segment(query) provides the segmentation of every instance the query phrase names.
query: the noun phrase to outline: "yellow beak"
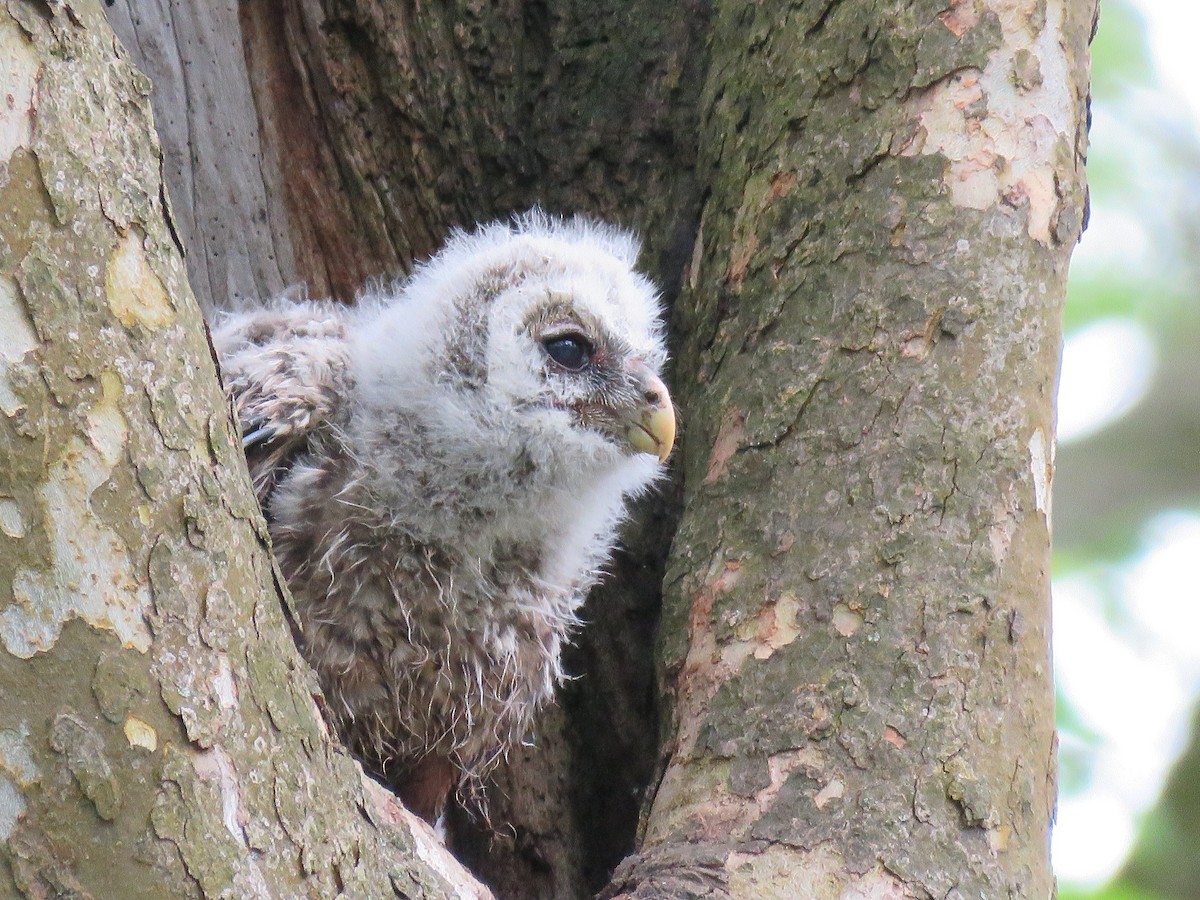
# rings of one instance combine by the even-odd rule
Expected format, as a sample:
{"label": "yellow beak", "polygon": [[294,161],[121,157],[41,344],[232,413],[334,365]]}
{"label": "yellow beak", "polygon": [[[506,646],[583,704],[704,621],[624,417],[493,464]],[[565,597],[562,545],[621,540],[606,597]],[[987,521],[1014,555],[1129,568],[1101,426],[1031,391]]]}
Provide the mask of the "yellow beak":
{"label": "yellow beak", "polygon": [[640,361],[635,361],[628,367],[641,389],[645,403],[630,423],[626,433],[629,444],[635,451],[655,454],[661,462],[665,462],[673,447],[676,430],[676,422],[674,410],[668,390],[662,380]]}

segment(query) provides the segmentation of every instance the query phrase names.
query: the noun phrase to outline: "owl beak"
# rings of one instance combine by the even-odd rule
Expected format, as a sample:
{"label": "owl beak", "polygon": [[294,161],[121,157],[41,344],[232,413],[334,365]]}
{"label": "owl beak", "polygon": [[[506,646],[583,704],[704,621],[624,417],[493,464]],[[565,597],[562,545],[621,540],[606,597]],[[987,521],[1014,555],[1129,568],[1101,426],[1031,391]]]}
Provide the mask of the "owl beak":
{"label": "owl beak", "polygon": [[635,360],[627,366],[627,370],[634,380],[645,402],[631,418],[626,433],[629,444],[636,451],[656,455],[660,462],[665,462],[673,447],[676,429],[675,413],[668,390],[661,379],[639,360]]}

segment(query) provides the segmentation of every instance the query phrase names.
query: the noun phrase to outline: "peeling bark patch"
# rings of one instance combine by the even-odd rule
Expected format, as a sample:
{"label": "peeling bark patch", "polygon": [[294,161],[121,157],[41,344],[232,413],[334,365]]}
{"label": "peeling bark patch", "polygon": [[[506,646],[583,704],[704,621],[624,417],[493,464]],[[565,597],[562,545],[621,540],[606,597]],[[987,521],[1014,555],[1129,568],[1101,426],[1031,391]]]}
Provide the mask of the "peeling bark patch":
{"label": "peeling bark patch", "polygon": [[18,148],[29,148],[32,140],[39,61],[32,43],[15,23],[0,23],[0,82],[3,86],[0,96],[0,162],[7,162]]}
{"label": "peeling bark patch", "polygon": [[999,22],[1002,38],[999,46],[990,53],[985,68],[958,70],[913,96],[911,112],[919,123],[917,133],[901,155],[940,154],[949,161],[947,180],[955,205],[982,211],[1001,204],[1027,207],[1029,237],[1048,246],[1060,203],[1055,159],[1071,159],[1076,117],[1070,79],[1060,50],[1051,43],[1061,31],[1063,0],[1045,3],[1045,19],[1036,32],[1035,0],[989,0],[982,14],[966,3],[956,3],[939,18],[950,32],[960,38],[986,22]]}
{"label": "peeling bark patch", "polygon": [[997,827],[987,829],[989,847],[993,853],[1000,853],[1005,852],[1008,848],[1012,833],[1012,829],[1010,825],[1002,824]]}
{"label": "peeling bark patch", "polygon": [[1050,513],[1051,491],[1051,485],[1053,473],[1053,466],[1047,451],[1047,444],[1044,432],[1039,427],[1031,437],[1028,446],[1033,483],[1036,509],[1048,517]]}
{"label": "peeling bark patch", "polygon": [[120,321],[128,328],[138,325],[154,331],[174,321],[174,311],[164,285],[151,268],[137,232],[132,231],[125,235],[109,259],[106,270],[106,293],[108,304]]}
{"label": "peeling bark patch", "polygon": [[762,814],[775,800],[783,788],[792,772],[803,766],[818,770],[823,769],[827,763],[823,755],[815,748],[810,747],[799,750],[789,750],[774,754],[767,760],[769,779],[769,784],[754,795],[757,816]]}
{"label": "peeling bark patch", "polygon": [[690,260],[684,274],[688,287],[692,292],[696,292],[699,282],[699,278],[704,255],[704,222],[702,218],[695,237]]}
{"label": "peeling bark patch", "polygon": [[218,658],[218,670],[213,687],[217,702],[221,709],[232,712],[237,709],[237,690],[233,675],[232,667],[227,654],[221,653]]}
{"label": "peeling bark patch", "polygon": [[845,602],[839,602],[834,608],[832,615],[832,623],[836,631],[843,637],[851,637],[861,628],[865,621],[864,616],[859,612],[850,608]]}
{"label": "peeling bark patch", "polygon": [[[733,587],[740,578],[740,563],[729,562],[721,566],[718,575],[710,571],[710,578],[696,593],[692,600],[689,630],[689,649],[680,680],[681,689],[693,702],[706,703],[714,694],[722,679],[720,674],[730,663],[720,659],[711,617],[713,603],[717,595]],[[681,745],[690,750],[694,746],[699,726],[698,717],[686,715],[681,704],[680,715],[688,734],[681,737]]]}
{"label": "peeling bark patch", "polygon": [[116,780],[105,756],[103,740],[95,730],[74,714],[64,713],[56,717],[51,728],[50,739],[51,747],[64,757],[67,767],[85,795],[92,803],[98,815],[106,821],[114,821],[121,807],[121,801]]}
{"label": "peeling bark patch", "polygon": [[[187,547],[174,547],[164,539],[151,550],[149,570],[155,608],[151,621],[157,637],[171,633],[184,635],[173,658],[159,669],[159,689],[163,702],[180,718],[189,741],[203,749],[212,748],[233,721],[237,705],[231,663],[226,653],[210,653],[200,647],[198,613],[190,599],[203,594],[205,573],[202,556]],[[251,662],[251,677],[276,678],[268,683],[285,683],[279,672],[256,670]]]}
{"label": "peeling bark patch", "polygon": [[143,615],[150,607],[150,593],[144,580],[136,575],[131,557],[117,533],[100,520],[89,505],[92,494],[106,482],[122,455],[127,436],[126,423],[116,403],[122,389],[116,376],[107,372],[101,379],[103,398],[88,414],[86,424],[87,442],[77,437],[70,439],[38,493],[53,555],[49,570],[18,569],[13,581],[13,602],[0,612],[0,639],[9,653],[24,659],[52,648],[68,619],[81,618],[93,627],[115,633],[126,647],[146,652],[152,639]]}
{"label": "peeling bark patch", "polygon": [[246,841],[241,824],[241,797],[238,776],[229,754],[219,745],[215,745],[209,750],[199,753],[196,758],[195,767],[196,773],[202,780],[217,783],[221,798],[222,822],[227,832],[240,844],[245,845]]}
{"label": "peeling bark patch", "polygon": [[[743,660],[748,653],[760,660],[768,659],[779,649],[793,642],[799,635],[798,616],[801,606],[794,594],[784,594],[778,600],[763,607],[752,620],[739,626],[736,631],[738,640],[721,653],[723,662],[739,656]],[[727,656],[731,650],[735,651],[731,656]],[[736,652],[741,647],[745,652]]]}
{"label": "peeling bark patch", "polygon": [[19,731],[9,730],[0,731],[0,841],[6,841],[27,809],[22,789],[28,788],[39,780],[40,774],[28,746],[28,730],[23,725]]}
{"label": "peeling bark patch", "polygon": [[680,683],[685,699],[681,703],[679,716],[683,727],[680,746],[690,752],[697,740],[703,717],[699,712],[690,713],[683,707],[706,704],[723,684],[751,658],[762,661],[769,659],[780,649],[794,642],[801,634],[799,623],[802,600],[789,592],[766,604],[753,616],[734,625],[731,636],[718,638],[712,615],[713,603],[718,596],[734,588],[742,577],[741,563],[731,561],[723,564],[719,574],[710,577],[695,595],[692,606],[689,647]]}
{"label": "peeling bark patch", "polygon": [[153,727],[143,720],[135,716],[129,716],[124,723],[123,729],[130,746],[137,747],[153,752],[157,750],[158,742],[157,733]]}
{"label": "peeling bark patch", "polygon": [[907,744],[907,740],[898,730],[891,726],[885,726],[883,737],[885,741],[898,749],[903,749]]}
{"label": "peeling bark patch", "polygon": [[835,778],[825,785],[814,797],[814,804],[819,809],[824,809],[832,800],[839,799],[844,795],[845,789],[845,783],[839,779]]}
{"label": "peeling bark patch", "polygon": [[979,22],[979,12],[974,3],[967,0],[952,0],[951,8],[939,14],[938,19],[951,33],[960,38]]}
{"label": "peeling bark patch", "polygon": [[730,762],[710,760],[701,765],[674,764],[668,767],[655,798],[654,826],[647,832],[645,843],[650,844],[665,840],[682,828],[694,838],[698,835],[706,839],[726,840],[732,835],[738,840],[776,803],[794,771],[801,769],[820,771],[827,767],[827,758],[816,748],[809,746],[802,749],[787,749],[765,758],[740,756]]}
{"label": "peeling bark patch", "polygon": [[17,823],[26,811],[26,805],[23,797],[11,780],[6,776],[0,773],[0,841],[6,841],[12,833]]}
{"label": "peeling bark patch", "polygon": [[7,729],[0,732],[0,769],[19,786],[25,788],[39,781],[39,772],[28,745],[29,732],[25,725],[18,730]]}
{"label": "peeling bark patch", "polygon": [[22,407],[9,380],[8,369],[22,360],[26,353],[37,348],[38,340],[18,292],[19,288],[15,279],[6,274],[0,274],[0,334],[4,334],[4,340],[0,342],[0,407],[7,416],[14,416]]}
{"label": "peeling bark patch", "polygon": [[760,853],[731,853],[726,862],[731,897],[802,897],[811,900],[905,900],[915,895],[896,877],[879,865],[861,875],[847,871],[846,859],[826,844],[811,851],[772,843]]}
{"label": "peeling bark patch", "polygon": [[10,538],[19,539],[24,537],[26,533],[26,528],[19,505],[12,498],[0,498],[0,531]]}
{"label": "peeling bark patch", "polygon": [[1013,67],[1013,80],[1017,89],[1024,92],[1032,90],[1040,86],[1044,81],[1038,60],[1031,52],[1021,49],[1014,54]]}
{"label": "peeling bark patch", "polygon": [[730,460],[737,451],[745,431],[745,415],[733,409],[725,419],[718,433],[710,458],[704,483],[709,484],[718,480],[725,474]]}
{"label": "peeling bark patch", "polygon": [[743,205],[738,213],[726,276],[727,285],[734,294],[740,293],[751,264],[759,248],[760,239],[756,229],[764,211],[770,205],[792,193],[798,182],[796,172],[783,171],[772,174],[764,189],[761,177],[754,177],[745,185]]}
{"label": "peeling bark patch", "polygon": [[[259,866],[270,861],[270,853],[247,853],[248,842],[240,825],[240,797],[235,786],[224,783],[236,774],[228,754],[222,747],[218,752],[226,757],[225,765],[214,751],[197,754],[180,751],[169,742],[164,748],[161,787],[151,814],[151,823],[157,837],[176,844],[189,875],[196,880],[203,897],[270,897],[280,893],[269,888]],[[271,848],[270,842],[259,842],[252,847],[256,851]],[[337,840],[339,836],[330,834],[329,840]]]}
{"label": "peeling bark patch", "polygon": [[795,172],[780,172],[772,176],[767,199],[770,202],[786,197],[794,190],[798,182]]}

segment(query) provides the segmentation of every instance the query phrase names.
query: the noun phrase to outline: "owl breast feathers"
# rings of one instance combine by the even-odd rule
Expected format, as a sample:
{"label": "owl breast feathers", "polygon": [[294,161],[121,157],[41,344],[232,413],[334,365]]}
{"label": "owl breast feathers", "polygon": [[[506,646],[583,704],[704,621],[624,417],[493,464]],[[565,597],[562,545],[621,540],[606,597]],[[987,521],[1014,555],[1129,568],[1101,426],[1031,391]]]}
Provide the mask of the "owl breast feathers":
{"label": "owl breast feathers", "polygon": [[268,520],[275,552],[301,615],[303,650],[320,677],[329,712],[343,739],[421,815],[434,819],[451,788],[471,790],[508,749],[528,735],[535,712],[550,699],[561,676],[561,646],[577,623],[576,612],[611,550],[627,502],[658,478],[674,439],[674,410],[660,375],[666,357],[656,296],[651,284],[632,270],[639,247],[627,233],[582,219],[562,221],[535,214],[453,235],[446,247],[394,290],[367,294],[354,309],[327,302],[277,302],[223,316],[212,331],[227,389],[239,418],[254,484]]}

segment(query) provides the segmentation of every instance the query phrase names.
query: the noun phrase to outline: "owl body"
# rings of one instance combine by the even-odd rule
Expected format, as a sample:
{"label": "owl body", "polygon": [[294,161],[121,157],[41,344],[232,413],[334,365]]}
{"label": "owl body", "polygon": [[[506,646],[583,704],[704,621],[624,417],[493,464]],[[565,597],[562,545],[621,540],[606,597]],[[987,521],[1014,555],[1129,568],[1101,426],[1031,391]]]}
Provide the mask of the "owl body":
{"label": "owl body", "polygon": [[674,415],[659,373],[666,358],[652,286],[632,270],[637,244],[620,231],[579,220],[563,222],[535,214],[456,236],[397,290],[369,293],[354,310],[328,303],[280,303],[228,315],[213,333],[279,563],[301,616],[303,651],[320,678],[329,713],[346,742],[421,814],[433,819],[450,788],[469,792],[510,747],[524,739],[562,677],[561,648],[578,622],[576,612],[613,546],[626,503],[658,478],[674,435]]}

